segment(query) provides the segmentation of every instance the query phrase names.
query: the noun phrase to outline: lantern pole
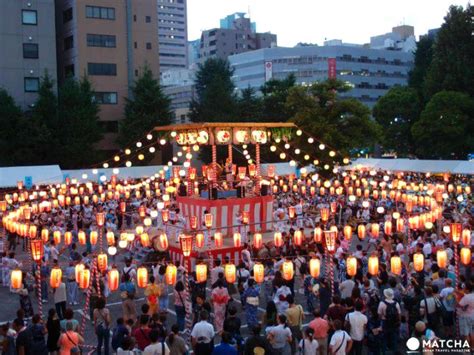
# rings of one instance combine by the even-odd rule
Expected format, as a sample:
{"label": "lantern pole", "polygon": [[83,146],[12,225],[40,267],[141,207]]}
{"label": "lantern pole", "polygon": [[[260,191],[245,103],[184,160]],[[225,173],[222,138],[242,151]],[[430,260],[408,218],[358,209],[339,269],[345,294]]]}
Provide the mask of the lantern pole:
{"label": "lantern pole", "polygon": [[[192,180],[190,176],[190,172],[191,164],[190,166],[191,160],[189,159],[186,160],[189,164],[187,178],[187,193],[188,197],[191,197],[193,194],[194,187],[192,183]],[[189,145],[186,149],[186,156],[190,156],[187,154],[191,154],[191,148]]]}
{"label": "lantern pole", "polygon": [[[213,181],[211,184],[211,188],[214,188],[217,180],[217,147],[214,143],[212,146],[212,165],[213,177]],[[209,197],[211,197],[210,195]],[[211,191],[212,193],[212,190]]]}
{"label": "lantern pole", "polygon": [[233,162],[233,155],[232,144],[229,144],[228,147],[228,155],[229,163],[232,164]]}
{"label": "lantern pole", "polygon": [[260,182],[261,169],[260,160],[260,144],[258,143],[257,142],[255,146],[256,150],[256,195],[259,196],[260,194],[261,189]]}
{"label": "lantern pole", "polygon": [[37,292],[38,306],[38,312],[41,318],[43,317],[42,297],[41,286],[41,261],[36,264],[36,266],[37,268],[35,276]]}
{"label": "lantern pole", "polygon": [[192,313],[191,290],[189,280],[189,274],[188,270],[190,269],[190,257],[184,257],[184,265],[186,272],[185,270],[184,279],[184,286],[185,288],[188,292],[188,296],[186,297],[185,304],[185,335],[190,337],[190,334],[193,326]]}
{"label": "lantern pole", "polygon": [[[86,298],[82,313],[81,325],[80,330],[80,334],[84,336],[86,324],[86,316],[89,310],[90,299],[92,291],[92,283],[90,279],[88,290],[87,288]],[[94,258],[93,262],[93,264],[92,273],[93,273],[95,269],[96,260]]]}

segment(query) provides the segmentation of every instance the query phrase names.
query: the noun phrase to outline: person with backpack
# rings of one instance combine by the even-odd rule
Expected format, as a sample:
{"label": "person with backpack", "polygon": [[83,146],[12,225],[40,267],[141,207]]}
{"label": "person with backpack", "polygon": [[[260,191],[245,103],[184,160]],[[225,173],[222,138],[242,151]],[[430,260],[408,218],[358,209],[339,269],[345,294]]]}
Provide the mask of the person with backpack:
{"label": "person with backpack", "polygon": [[47,329],[42,323],[41,317],[39,314],[35,314],[32,319],[32,324],[29,328],[32,335],[31,353],[37,355],[48,355],[48,349],[46,343],[45,335],[47,334]]}
{"label": "person with backpack", "polygon": [[73,330],[73,323],[69,322],[66,325],[66,331],[62,333],[60,337],[58,343],[59,349],[59,355],[67,355],[78,354],[81,352],[79,346],[81,344],[85,342],[81,335],[77,332]]}
{"label": "person with backpack", "polygon": [[109,344],[110,332],[111,318],[110,311],[105,307],[106,303],[105,298],[100,297],[97,302],[96,307],[93,312],[93,318],[95,331],[98,340],[97,353],[99,355],[101,354],[102,346],[104,344],[104,354],[107,355],[109,354]]}
{"label": "person with backpack", "polygon": [[164,340],[165,339],[160,339],[160,335],[158,330],[153,330],[149,332],[150,345],[146,346],[143,352],[143,355],[169,355],[170,353],[168,346]]}
{"label": "person with backpack", "polygon": [[441,325],[442,319],[442,305],[439,299],[433,295],[433,289],[430,287],[425,287],[425,297],[420,303],[420,314],[423,318],[424,323],[437,334],[439,334],[439,329]]}
{"label": "person with backpack", "polygon": [[118,348],[122,347],[123,341],[125,338],[129,336],[129,332],[126,326],[123,318],[118,318],[116,322],[116,326],[113,330],[112,337],[111,346],[112,344],[112,348],[116,353]]}
{"label": "person with backpack", "polygon": [[394,291],[390,288],[386,288],[383,292],[385,299],[380,302],[378,309],[378,313],[382,321],[382,325],[384,340],[383,346],[385,351],[389,349],[396,353],[398,347],[398,343],[400,322],[401,310],[399,303],[394,300]]}
{"label": "person with backpack", "polygon": [[135,322],[137,315],[136,306],[134,301],[136,290],[134,283],[130,279],[129,273],[122,276],[122,281],[119,287],[120,292],[121,290],[122,305],[123,317],[125,322],[131,318]]}

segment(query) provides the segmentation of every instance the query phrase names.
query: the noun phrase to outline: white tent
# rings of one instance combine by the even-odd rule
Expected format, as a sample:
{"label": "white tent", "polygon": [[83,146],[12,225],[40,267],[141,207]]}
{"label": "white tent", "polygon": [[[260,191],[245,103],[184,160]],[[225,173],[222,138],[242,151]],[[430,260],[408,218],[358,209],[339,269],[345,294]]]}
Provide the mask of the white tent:
{"label": "white tent", "polygon": [[44,166],[30,166],[8,167],[0,168],[0,187],[11,187],[16,186],[18,181],[22,181],[26,186],[36,184],[40,184],[61,183],[63,180],[63,174],[58,165],[48,165]]}

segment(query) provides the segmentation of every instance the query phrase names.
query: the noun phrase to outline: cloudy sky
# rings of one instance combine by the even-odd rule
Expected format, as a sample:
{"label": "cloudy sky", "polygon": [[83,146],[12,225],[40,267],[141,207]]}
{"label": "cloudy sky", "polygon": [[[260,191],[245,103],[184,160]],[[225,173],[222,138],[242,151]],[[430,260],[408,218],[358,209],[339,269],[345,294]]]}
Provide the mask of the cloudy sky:
{"label": "cloudy sky", "polygon": [[308,42],[321,44],[325,39],[340,39],[348,43],[368,43],[370,36],[390,32],[393,26],[404,24],[415,26],[415,33],[417,37],[431,29],[441,25],[450,5],[467,5],[467,0],[460,1],[454,0],[268,0],[188,0],[188,39],[193,40],[199,38],[202,30],[219,27],[219,19],[235,12],[250,12],[251,17],[257,24],[257,31],[262,32],[270,31],[278,35],[278,46],[292,46],[299,42]]}

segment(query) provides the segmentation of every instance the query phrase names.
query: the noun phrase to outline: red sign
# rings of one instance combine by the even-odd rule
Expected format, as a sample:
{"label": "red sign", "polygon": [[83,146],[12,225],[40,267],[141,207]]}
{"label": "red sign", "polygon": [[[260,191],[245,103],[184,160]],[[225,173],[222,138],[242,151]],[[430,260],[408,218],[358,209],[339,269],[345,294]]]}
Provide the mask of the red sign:
{"label": "red sign", "polygon": [[337,74],[336,69],[336,58],[328,58],[328,79],[336,79]]}

